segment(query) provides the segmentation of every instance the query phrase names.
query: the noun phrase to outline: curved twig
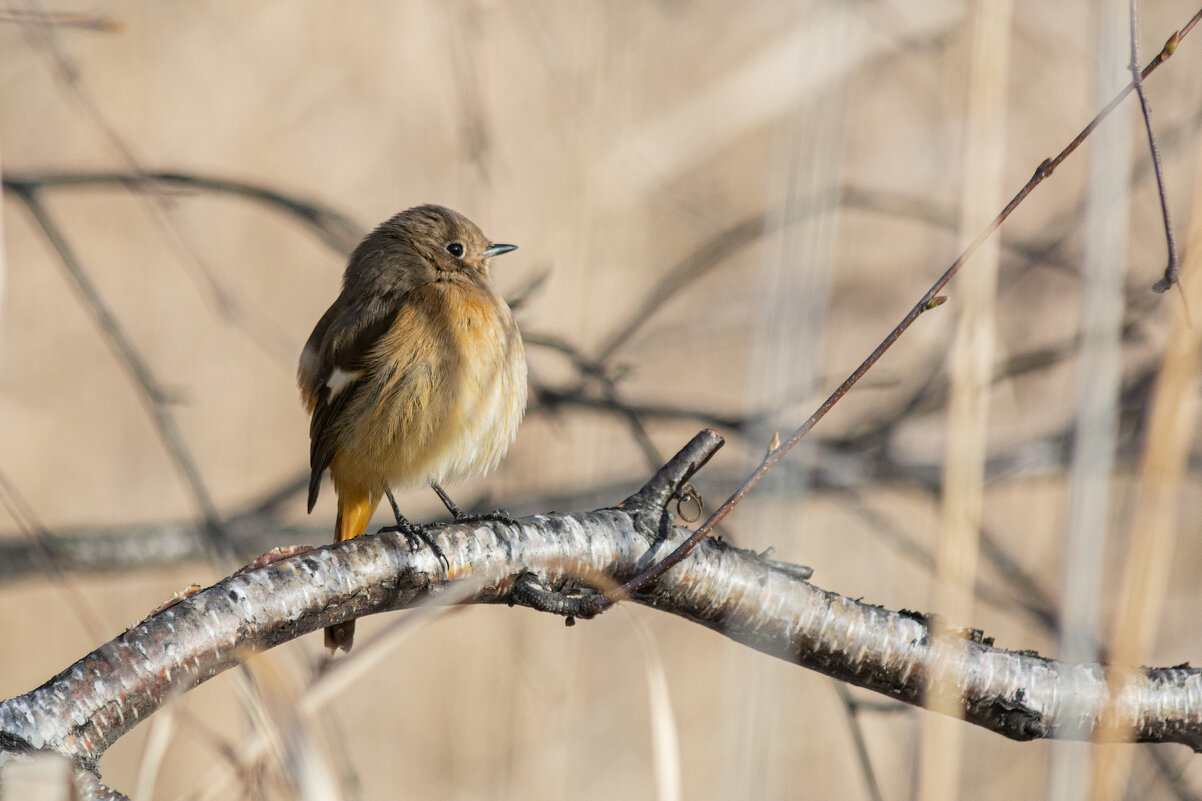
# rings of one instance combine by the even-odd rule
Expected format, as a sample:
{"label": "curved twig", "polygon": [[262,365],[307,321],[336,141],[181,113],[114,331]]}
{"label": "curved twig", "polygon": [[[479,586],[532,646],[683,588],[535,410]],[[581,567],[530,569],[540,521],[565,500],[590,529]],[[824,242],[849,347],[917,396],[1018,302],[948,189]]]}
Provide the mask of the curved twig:
{"label": "curved twig", "polygon": [[149,183],[182,190],[201,191],[238,196],[272,207],[280,208],[307,225],[331,250],[340,255],[347,255],[365,234],[366,230],[346,215],[331,207],[259,185],[242,181],[192,173],[159,171],[140,174],[128,172],[108,172],[54,173],[31,175],[4,175],[4,188],[11,191],[83,187],[101,187],[120,186],[135,190]]}

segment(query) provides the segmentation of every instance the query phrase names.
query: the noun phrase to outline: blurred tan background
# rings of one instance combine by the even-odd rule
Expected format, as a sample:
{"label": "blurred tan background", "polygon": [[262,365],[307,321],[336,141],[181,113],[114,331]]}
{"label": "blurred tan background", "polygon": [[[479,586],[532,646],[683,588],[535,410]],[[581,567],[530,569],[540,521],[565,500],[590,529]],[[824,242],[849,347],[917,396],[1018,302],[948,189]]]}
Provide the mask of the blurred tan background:
{"label": "blurred tan background", "polygon": [[[449,489],[461,504],[525,513],[617,503],[703,424],[717,423],[730,441],[697,483],[711,506],[759,459],[773,430],[791,431],[885,334],[957,254],[973,4],[946,2],[551,2],[220,2],[14,5],[0,15],[0,162],[6,177],[167,171],[254,184],[339,211],[361,232],[406,206],[435,201],[465,212],[493,239],[521,246],[493,269],[529,340],[533,407],[509,455],[491,476]],[[873,798],[852,733],[859,727],[881,798],[916,798],[924,712],[850,707],[829,679],[765,658],[673,617],[628,607],[574,628],[524,610],[472,607],[424,625],[342,694],[312,728],[312,764],[349,798],[657,798],[648,680],[664,670],[677,737],[685,798]],[[179,184],[48,186],[38,195],[153,375],[220,517],[239,515],[307,473],[307,423],[294,384],[295,359],[313,324],[335,295],[345,256],[280,206]],[[5,193],[0,331],[0,461],[11,511],[0,511],[3,543],[27,550],[30,519],[54,536],[112,538],[135,527],[197,522],[202,511],[157,434],[138,389],[24,205]],[[1003,552],[985,554],[971,624],[1007,647],[1057,655],[1071,453],[1090,153],[1089,143],[1018,211],[1001,232],[996,357],[983,527]],[[819,586],[893,608],[930,609],[940,467],[946,432],[946,358],[956,319],[956,283],[948,306],[926,316],[728,524],[731,541],[814,567]],[[35,687],[190,583],[210,584],[224,573],[201,558],[128,570],[4,573],[0,606],[0,698]],[[288,787],[277,764],[247,759],[243,744],[257,727],[250,674],[232,670],[176,702],[171,718],[134,729],[100,763],[107,784],[143,799],[298,797],[316,778]],[[1019,0],[1007,33],[1002,191],[1007,197],[1095,113],[1100,4]],[[1099,562],[1103,620],[1111,613],[1128,537],[1145,408],[1177,297],[1148,291],[1164,265],[1163,232],[1135,102],[1129,99],[1109,123],[1129,132],[1130,196],[1109,222],[1127,230],[1123,392],[1108,541]],[[1180,243],[1190,222],[1202,127],[1202,39],[1195,33],[1148,82]],[[1152,665],[1202,660],[1198,483],[1192,473],[1180,507],[1177,549]],[[1015,743],[965,725],[964,798],[1047,797],[1050,745]],[[1137,751],[1128,793],[1133,798],[1202,798],[1202,769],[1179,747]],[[254,683],[272,693],[302,692],[323,654],[316,634],[261,658]],[[327,489],[311,519],[294,491],[265,517],[280,544],[329,540],[334,496]],[[1173,0],[1142,5],[1144,60],[1197,8]],[[601,365],[640,423],[604,407],[614,399],[606,382],[586,377],[550,339]],[[96,15],[109,24],[97,31],[66,15],[49,28],[29,23],[35,12]],[[441,515],[432,492],[399,498],[410,518]],[[640,325],[608,354],[601,352],[633,318]],[[234,764],[243,772],[225,786],[213,778]],[[391,621],[361,620],[362,639]]]}

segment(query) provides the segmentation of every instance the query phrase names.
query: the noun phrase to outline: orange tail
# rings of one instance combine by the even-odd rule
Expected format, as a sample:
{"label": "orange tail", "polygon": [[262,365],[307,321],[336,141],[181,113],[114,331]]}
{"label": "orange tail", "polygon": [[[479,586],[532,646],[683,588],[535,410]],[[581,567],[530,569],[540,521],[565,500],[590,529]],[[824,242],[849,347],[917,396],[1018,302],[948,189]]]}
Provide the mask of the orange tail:
{"label": "orange tail", "polygon": [[[336,543],[356,537],[364,532],[380,500],[379,493],[363,493],[335,486],[338,493],[338,509],[336,527]],[[353,619],[325,628],[325,645],[332,653],[340,649],[345,652],[349,651],[353,643],[355,624]]]}

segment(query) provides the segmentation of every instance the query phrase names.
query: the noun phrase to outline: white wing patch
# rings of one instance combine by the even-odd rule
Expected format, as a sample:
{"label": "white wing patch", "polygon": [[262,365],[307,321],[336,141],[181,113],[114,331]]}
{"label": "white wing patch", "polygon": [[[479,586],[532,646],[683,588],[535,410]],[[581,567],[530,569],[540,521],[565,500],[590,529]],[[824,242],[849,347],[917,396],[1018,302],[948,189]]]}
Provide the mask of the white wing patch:
{"label": "white wing patch", "polygon": [[340,368],[335,367],[325,385],[330,389],[330,399],[336,396],[347,386],[359,379],[362,375],[364,371],[345,371]]}

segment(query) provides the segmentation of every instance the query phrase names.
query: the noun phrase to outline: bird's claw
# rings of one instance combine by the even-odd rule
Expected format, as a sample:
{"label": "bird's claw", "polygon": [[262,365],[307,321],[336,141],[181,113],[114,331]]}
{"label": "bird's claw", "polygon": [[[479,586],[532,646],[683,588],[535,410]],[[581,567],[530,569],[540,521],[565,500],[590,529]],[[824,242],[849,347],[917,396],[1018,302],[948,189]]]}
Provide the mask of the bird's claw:
{"label": "bird's claw", "polygon": [[408,542],[412,552],[419,551],[422,542],[430,548],[444,568],[449,570],[449,562],[445,554],[424,525],[411,522],[401,517],[394,525],[382,527],[381,532],[401,533]]}

